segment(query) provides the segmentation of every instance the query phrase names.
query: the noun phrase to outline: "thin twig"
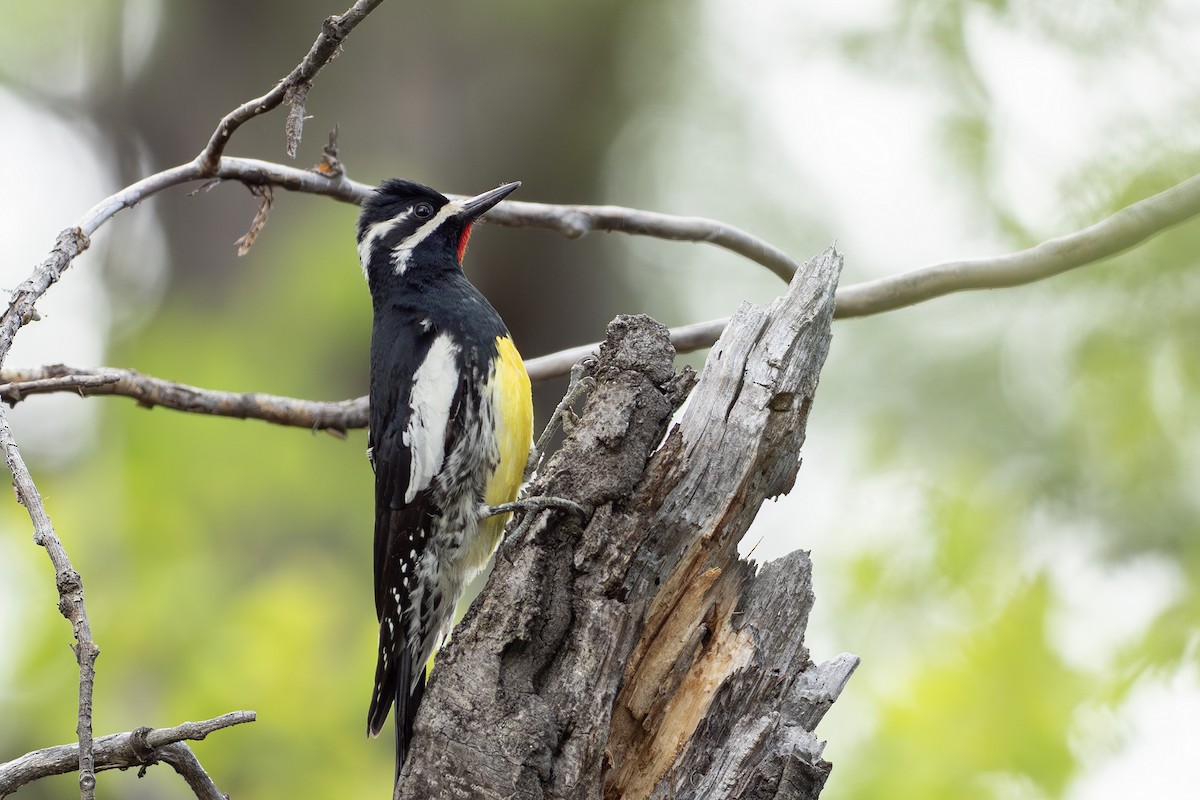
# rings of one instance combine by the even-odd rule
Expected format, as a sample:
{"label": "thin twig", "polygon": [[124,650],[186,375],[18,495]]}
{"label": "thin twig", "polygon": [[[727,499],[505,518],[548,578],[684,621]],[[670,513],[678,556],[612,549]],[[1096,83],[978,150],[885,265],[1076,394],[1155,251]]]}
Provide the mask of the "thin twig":
{"label": "thin twig", "polygon": [[10,351],[16,331],[36,317],[34,305],[49,287],[58,280],[72,261],[90,245],[89,237],[84,231],[77,227],[62,231],[48,256],[34,271],[32,275],[18,286],[11,294],[9,304],[0,318],[0,364]]}
{"label": "thin twig", "polygon": [[199,800],[229,800],[229,797],[218,788],[189,747],[182,742],[176,742],[162,747],[155,751],[155,756],[172,767],[185,781]]}
{"label": "thin twig", "polygon": [[1155,195],[1134,203],[1083,229],[1017,252],[995,257],[949,262],[841,288],[837,294],[836,318],[867,316],[922,302],[955,292],[1011,287],[1041,280],[1116,255],[1200,214],[1200,174]]}
{"label": "thin twig", "polygon": [[[35,304],[81,253],[90,246],[90,236],[117,214],[169,188],[208,178],[198,159],[146,177],[102,200],[86,212],[75,226],[61,232],[47,257],[26,280],[12,292],[9,305],[0,317],[0,364],[6,358],[17,330],[36,317]],[[250,159],[220,158],[215,177],[228,180],[236,180],[252,186],[267,185],[303,192],[328,195],[349,202],[358,202],[371,188],[350,181],[342,174],[328,175]]]}
{"label": "thin twig", "polygon": [[[94,769],[100,770],[148,765],[160,760],[170,763],[188,782],[198,797],[215,799],[223,798],[189,749],[185,755],[176,744],[186,740],[200,741],[215,731],[256,720],[254,711],[236,711],[203,722],[186,722],[171,728],[154,729],[145,727],[129,732],[107,735],[93,740]],[[79,766],[79,745],[74,743],[37,750],[0,765],[0,797],[4,797],[24,785],[45,777],[73,772]]]}
{"label": "thin twig", "polygon": [[52,525],[39,493],[25,464],[11,432],[6,411],[0,405],[0,446],[4,451],[6,463],[12,473],[18,501],[25,506],[33,524],[35,543],[45,548],[55,570],[60,612],[71,622],[76,641],[75,652],[79,668],[79,687],[77,732],[78,740],[77,760],[81,800],[92,800],[95,796],[95,770],[92,735],[92,700],[95,676],[94,666],[99,650],[93,639],[85,606],[83,585]]}
{"label": "thin twig", "polygon": [[324,21],[321,32],[305,57],[284,79],[265,95],[246,102],[226,115],[218,125],[206,146],[194,162],[205,176],[216,176],[218,162],[233,133],[243,124],[254,117],[273,110],[286,100],[292,105],[293,113],[288,117],[286,152],[294,159],[302,128],[294,118],[303,119],[304,103],[315,76],[338,52],[341,44],[349,34],[383,0],[358,0],[343,15],[330,17]]}
{"label": "thin twig", "polygon": [[25,395],[70,390],[80,390],[115,383],[120,379],[120,374],[110,370],[97,370],[84,373],[64,374],[60,376],[5,383],[0,384],[0,398],[9,399],[10,406],[20,401]]}
{"label": "thin twig", "polygon": [[238,181],[248,185],[268,185],[293,191],[330,196],[346,202],[358,203],[374,188],[352,181],[342,176],[331,176],[312,171],[254,159],[223,157],[213,173],[207,175],[196,162],[182,164],[146,177],[102,200],[86,212],[77,224],[77,228],[89,236],[121,211],[132,207],[165,190],[194,181],[216,179]]}
{"label": "thin twig", "polygon": [[[83,395],[106,394],[130,397],[146,408],[160,406],[187,412],[245,419],[258,419],[278,424],[326,431],[339,435],[350,429],[367,427],[367,397],[325,403],[259,393],[240,393],[209,390],[147,376],[132,370],[106,368],[92,369],[72,368],[60,364],[31,368],[3,368],[0,377],[10,389],[0,386],[0,400],[13,404],[32,394],[66,391],[76,391]],[[90,378],[104,378],[94,384],[84,385]]]}
{"label": "thin twig", "polygon": [[619,232],[675,241],[708,243],[734,252],[767,268],[785,281],[790,281],[800,265],[785,252],[768,242],[731,225],[707,218],[678,216],[617,206],[555,205],[507,200],[488,213],[487,221],[511,227],[531,227],[552,230],[568,238],[577,238],[594,231]]}

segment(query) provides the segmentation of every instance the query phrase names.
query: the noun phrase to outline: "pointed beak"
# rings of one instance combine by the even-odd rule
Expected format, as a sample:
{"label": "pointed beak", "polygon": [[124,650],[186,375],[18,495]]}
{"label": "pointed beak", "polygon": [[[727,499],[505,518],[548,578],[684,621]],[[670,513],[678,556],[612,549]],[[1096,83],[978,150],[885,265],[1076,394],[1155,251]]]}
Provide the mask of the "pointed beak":
{"label": "pointed beak", "polygon": [[464,200],[458,213],[464,220],[474,221],[496,205],[507,196],[521,186],[520,181],[506,184],[473,197]]}

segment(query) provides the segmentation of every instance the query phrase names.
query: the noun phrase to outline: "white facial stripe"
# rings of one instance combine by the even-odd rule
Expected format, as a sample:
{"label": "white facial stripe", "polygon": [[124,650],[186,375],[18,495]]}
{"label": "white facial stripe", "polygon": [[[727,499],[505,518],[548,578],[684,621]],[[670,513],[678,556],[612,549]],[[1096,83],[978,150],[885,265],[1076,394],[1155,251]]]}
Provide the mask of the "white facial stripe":
{"label": "white facial stripe", "polygon": [[360,262],[365,277],[367,273],[370,255],[377,240],[383,238],[396,226],[409,217],[412,213],[410,209],[395,218],[372,224],[367,230],[357,248],[360,258]]}
{"label": "white facial stripe", "polygon": [[433,342],[424,360],[414,374],[410,405],[412,410],[409,423],[401,438],[411,451],[411,462],[409,483],[405,495],[405,503],[411,503],[419,491],[426,489],[441,470],[444,462],[451,404],[459,379],[456,357],[458,348],[449,335],[442,333]]}
{"label": "white facial stripe", "polygon": [[458,212],[462,208],[463,200],[452,200],[440,209],[437,214],[425,223],[396,247],[393,252],[393,261],[396,275],[402,275],[408,267],[414,250],[449,217]]}

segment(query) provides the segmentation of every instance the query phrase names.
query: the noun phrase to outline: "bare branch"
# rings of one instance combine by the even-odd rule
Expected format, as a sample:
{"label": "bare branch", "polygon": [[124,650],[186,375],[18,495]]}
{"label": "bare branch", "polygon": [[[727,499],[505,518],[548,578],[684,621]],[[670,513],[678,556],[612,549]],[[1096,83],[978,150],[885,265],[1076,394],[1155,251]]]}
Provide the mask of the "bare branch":
{"label": "bare branch", "polygon": [[89,373],[67,374],[59,376],[0,384],[0,398],[10,399],[10,405],[14,405],[27,394],[43,393],[70,390],[79,390],[114,383],[120,379],[120,375],[112,371],[97,370]]}
{"label": "bare branch", "polygon": [[[1086,228],[1042,243],[1034,247],[1002,256],[945,263],[838,288],[836,319],[871,315],[961,291],[1008,287],[1033,282],[1118,254],[1200,214],[1200,174],[1123,209]],[[487,221],[512,227],[533,227],[551,230],[573,239],[593,231],[622,232],[671,240],[710,243],[748,258],[788,281],[798,268],[797,262],[770,243],[719,221],[669,215],[616,206],[568,206],[512,201],[501,202],[486,216]],[[324,194],[346,202],[361,203],[373,187],[338,176],[329,181],[317,173],[250,159],[223,159],[218,177],[246,182],[267,182],[296,191]],[[683,348],[699,349],[712,344],[726,320],[713,320],[673,330]],[[578,351],[592,353],[596,345],[588,345]]]}
{"label": "bare branch", "polygon": [[837,295],[837,318],[865,316],[892,310],[956,292],[1009,287],[1035,282],[1116,255],[1200,214],[1200,174],[1155,195],[1137,202],[1088,227],[1017,252],[996,257],[949,262],[842,288]]}
{"label": "bare branch", "polygon": [[[876,314],[961,291],[1008,287],[1032,282],[1118,254],[1200,214],[1200,176],[1194,176],[1171,188],[1135,203],[1086,228],[1019,252],[998,257],[946,263],[838,289],[835,319]],[[772,248],[755,250],[750,240],[729,242],[729,229],[714,223],[713,236],[704,235],[703,221],[612,207],[556,206],[505,201],[487,215],[502,224],[548,227],[572,237],[603,224],[620,224],[619,230],[676,239],[686,231],[752,258],[751,252],[770,260]],[[183,410],[266,420],[282,424],[342,431],[365,425],[365,398],[330,404],[259,395],[226,395],[192,387],[183,387],[194,400],[183,405],[167,393],[149,402]],[[63,232],[54,251],[32,278],[20,286],[0,324],[0,359],[6,353],[16,329],[33,314],[33,303],[88,243],[79,230],[93,230],[114,213],[165,187],[200,178],[199,174],[177,168],[143,180],[95,207],[78,228]],[[371,189],[340,174],[327,179],[318,173],[255,160],[222,158],[219,176],[252,184],[268,183],[297,191],[324,194],[348,202],[360,202]],[[525,360],[532,381],[567,375],[578,360],[599,350],[596,342]],[[701,349],[715,342],[728,322],[728,317],[671,329],[671,340],[680,354]],[[179,386],[123,371],[137,380],[93,388],[91,393],[112,393],[140,398],[153,393],[136,386]],[[0,375],[7,382],[28,381],[51,376],[30,370],[4,371]],[[56,375],[107,374],[112,370],[85,371],[63,368]],[[238,403],[206,398],[209,393],[217,397],[256,398]],[[0,391],[0,396],[12,404],[21,399],[10,391]],[[724,240],[716,231],[725,230]]]}
{"label": "bare branch", "polygon": [[709,243],[736,253],[769,269],[785,281],[790,281],[800,265],[781,249],[738,228],[712,219],[676,216],[618,206],[553,205],[516,201],[505,201],[487,214],[487,221],[512,227],[531,227],[551,230],[570,238],[578,238],[592,231],[620,232],[676,241]]}
{"label": "bare branch", "polygon": [[5,410],[0,406],[0,446],[4,451],[6,462],[13,476],[17,499],[26,508],[34,527],[34,542],[45,548],[55,569],[60,611],[72,624],[76,641],[75,652],[79,668],[79,687],[77,732],[78,740],[77,760],[81,800],[93,800],[95,793],[95,770],[92,735],[92,700],[95,675],[94,666],[99,650],[93,639],[84,603],[84,588],[79,574],[75,571],[61,542],[56,535],[39,493],[25,464],[13,437]]}
{"label": "bare branch", "polygon": [[218,163],[229,140],[235,131],[248,120],[274,109],[286,100],[292,105],[292,113],[288,116],[286,149],[289,156],[294,158],[301,132],[304,104],[308,92],[317,73],[337,55],[342,42],[349,34],[383,0],[358,0],[343,15],[330,17],[325,20],[321,32],[305,57],[290,74],[265,95],[246,102],[226,115],[218,125],[204,149],[197,157],[194,163],[205,176],[216,176]]}
{"label": "bare branch", "polygon": [[240,393],[209,390],[147,376],[132,370],[106,368],[88,369],[51,365],[27,369],[6,368],[0,371],[5,386],[0,386],[0,398],[12,405],[32,394],[77,390],[82,395],[103,394],[131,397],[144,407],[162,406],[186,412],[247,419],[258,419],[278,424],[327,431],[339,436],[349,429],[367,427],[367,398],[328,402],[310,401],[259,393]]}
{"label": "bare branch", "polygon": [[[1008,287],[1033,282],[1118,254],[1200,214],[1200,174],[1162,192],[1135,203],[1086,228],[1005,256],[945,263],[837,289],[835,319],[874,315],[960,291]],[[721,223],[614,207],[560,206],[504,201],[489,213],[487,219],[511,226],[527,225],[552,229],[570,237],[603,228],[679,240],[686,232],[762,263],[773,260],[777,274],[785,263],[772,255],[775,248]],[[366,397],[329,404],[263,395],[229,395],[191,387],[181,387],[195,400],[183,405],[166,392],[149,403],[188,411],[266,420],[280,424],[342,431],[365,426]],[[223,158],[218,172],[221,177],[251,184],[267,183],[302,192],[324,194],[346,202],[359,203],[372,188],[338,174],[329,179],[318,173],[250,159]],[[158,177],[180,183],[202,177],[175,169],[146,179],[93,209],[86,219],[96,226],[113,214],[140,201],[137,193],[160,191]],[[599,341],[526,360],[526,367],[533,382],[566,375],[580,358],[598,353]],[[679,353],[688,353],[713,345],[729,322],[727,317],[670,329],[671,341]],[[141,387],[180,386],[122,370],[131,379],[92,389],[89,393],[117,394],[139,398],[153,392]],[[71,247],[82,250],[67,230],[41,270],[61,272],[69,262]],[[37,380],[38,370],[3,370],[0,378],[9,382]],[[80,370],[57,366],[55,375],[110,374],[112,370]],[[7,350],[5,335],[15,310],[11,305],[0,331],[0,358]],[[0,385],[0,397],[12,404],[22,399]],[[21,306],[26,316],[33,311],[33,297]],[[229,403],[225,397],[257,399],[243,403]],[[49,385],[36,391],[56,391]]]}
{"label": "bare branch", "polygon": [[[1090,226],[1021,251],[996,257],[950,262],[838,288],[835,320],[881,313],[958,292],[1009,287],[1035,282],[1118,254],[1200,214],[1200,174],[1162,192],[1135,203]],[[565,375],[580,358],[597,353],[600,342],[594,342],[525,361],[532,379],[536,380]],[[679,353],[691,352],[713,345],[729,323],[729,317],[672,328],[671,339]],[[507,205],[502,202],[489,218]]]}
{"label": "bare branch", "polygon": [[[1200,214],[1200,176],[1195,176],[1169,189],[1136,203],[1087,228],[1006,256],[946,263],[838,289],[837,319],[875,314],[959,291],[1006,287],[1034,281],[1117,254]],[[769,243],[716,221],[666,215],[612,206],[565,206],[505,201],[489,212],[487,219],[504,225],[542,227],[572,238],[593,230],[611,230],[681,241],[708,242],[740,254],[784,277],[795,271],[795,262]],[[65,230],[46,262],[14,294],[14,303],[0,321],[0,361],[11,345],[12,333],[31,317],[34,302],[88,244],[88,237],[115,214],[167,188],[208,177],[192,162],[150,176],[97,203],[80,221],[76,228]],[[351,180],[338,170],[303,170],[258,159],[220,158],[215,174],[216,178],[328,196],[349,203],[360,203],[374,187]],[[571,365],[583,355],[595,352],[596,342],[527,361],[532,378],[541,379],[568,374]],[[720,319],[672,329],[673,341],[682,353],[712,345],[728,320]]]}
{"label": "bare branch", "polygon": [[33,274],[12,292],[8,306],[0,317],[0,364],[4,360],[12,346],[13,338],[20,328],[36,316],[34,305],[51,285],[57,281],[74,259],[90,245],[88,234],[77,227],[67,229],[61,232],[47,258],[34,270]]}
{"label": "bare branch", "polygon": [[345,202],[358,204],[374,188],[345,178],[254,159],[223,157],[212,174],[206,173],[194,162],[180,165],[149,176],[100,201],[81,217],[77,227],[89,236],[121,211],[134,206],[146,199],[167,189],[195,181],[213,178],[238,181],[248,185],[268,185],[293,191],[330,196]]}
{"label": "bare branch", "polygon": [[[836,318],[867,316],[961,291],[1008,287],[1033,282],[1116,255],[1200,214],[1200,174],[1146,199],[1137,202],[1088,227],[1018,252],[995,257],[949,262],[839,288]],[[614,231],[678,241],[706,242],[730,250],[766,267],[788,281],[798,267],[796,262],[770,243],[719,221],[669,215],[615,206],[566,206],[505,200],[487,214],[487,221],[508,226],[545,228],[574,239],[592,231]],[[223,159],[218,177],[246,182],[268,182],[291,190],[328,195],[347,202],[360,203],[373,188],[337,175],[332,181],[316,173],[252,159]],[[712,344],[723,319],[678,328],[683,346],[698,349]],[[81,224],[85,233],[95,230]],[[198,174],[178,182],[197,179]]]}
{"label": "bare branch", "polygon": [[[233,133],[249,119],[272,110],[287,99],[303,118],[303,103],[316,75],[338,52],[341,44],[349,34],[383,0],[357,0],[344,14],[325,19],[321,32],[305,57],[288,76],[269,92],[234,109],[221,120],[204,149],[193,161],[152,175],[107,198],[88,211],[77,226],[63,231],[45,262],[14,293],[8,308],[0,320],[0,364],[8,354],[16,331],[34,316],[33,305],[79,254],[88,248],[90,235],[114,215],[169,187],[201,178],[227,177],[258,185],[271,184],[293,189],[294,176],[283,182],[254,179],[252,166],[248,164],[237,165],[247,170],[242,174],[222,175],[220,168],[224,149]],[[293,158],[300,134],[300,125],[289,117],[287,151]],[[233,173],[243,172],[235,167]]]}
{"label": "bare branch", "polygon": [[[512,227],[532,227],[550,230],[574,239],[593,231],[621,232],[678,241],[705,242],[730,250],[766,267],[787,281],[799,265],[779,248],[746,232],[718,221],[694,217],[682,217],[615,206],[569,206],[513,201],[505,201],[490,211],[486,218],[490,222]],[[237,181],[250,185],[269,185],[299,192],[326,195],[345,202],[359,204],[374,190],[373,186],[348,179],[340,170],[323,169],[305,170],[255,159],[223,157],[213,169],[207,170],[196,162],[180,165],[144,178],[96,204],[77,224],[89,236],[119,212],[169,188],[189,182],[214,178]]]}
{"label": "bare branch", "polygon": [[[224,797],[217,789],[186,745],[178,744],[185,740],[202,740],[215,731],[256,720],[254,711],[236,711],[202,722],[186,722],[171,728],[154,729],[147,727],[97,738],[93,743],[94,764],[97,771],[108,769],[151,765],[161,760],[168,763],[185,778],[197,796],[206,800],[220,800]],[[69,773],[79,767],[79,744],[67,744],[35,751],[0,765],[0,797],[6,796],[24,785],[44,777]]]}
{"label": "bare branch", "polygon": [[199,800],[229,800],[228,796],[221,792],[188,746],[181,742],[164,745],[155,752],[155,756],[172,767],[185,781]]}

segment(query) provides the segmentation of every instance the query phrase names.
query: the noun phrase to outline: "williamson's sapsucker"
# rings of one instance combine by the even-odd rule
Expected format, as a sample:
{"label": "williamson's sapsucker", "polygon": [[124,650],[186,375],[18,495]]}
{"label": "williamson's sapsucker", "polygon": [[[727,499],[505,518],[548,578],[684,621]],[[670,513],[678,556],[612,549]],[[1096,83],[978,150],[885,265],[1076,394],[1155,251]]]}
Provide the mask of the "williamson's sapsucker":
{"label": "williamson's sapsucker", "polygon": [[462,272],[462,259],[474,222],[520,185],[514,182],[468,199],[452,200],[423,185],[404,180],[388,180],[364,202],[357,229],[358,252],[369,286],[373,307],[370,371],[369,452],[375,475],[374,580],[379,633],[378,661],[368,717],[368,734],[378,735],[394,705],[397,742],[397,776],[406,756],[415,715],[424,692],[426,664],[450,632],[455,608],[466,584],[485,567],[502,534],[507,515],[483,516],[483,508],[514,500],[521,482],[531,445],[532,410],[530,384],[525,367],[500,316]]}

